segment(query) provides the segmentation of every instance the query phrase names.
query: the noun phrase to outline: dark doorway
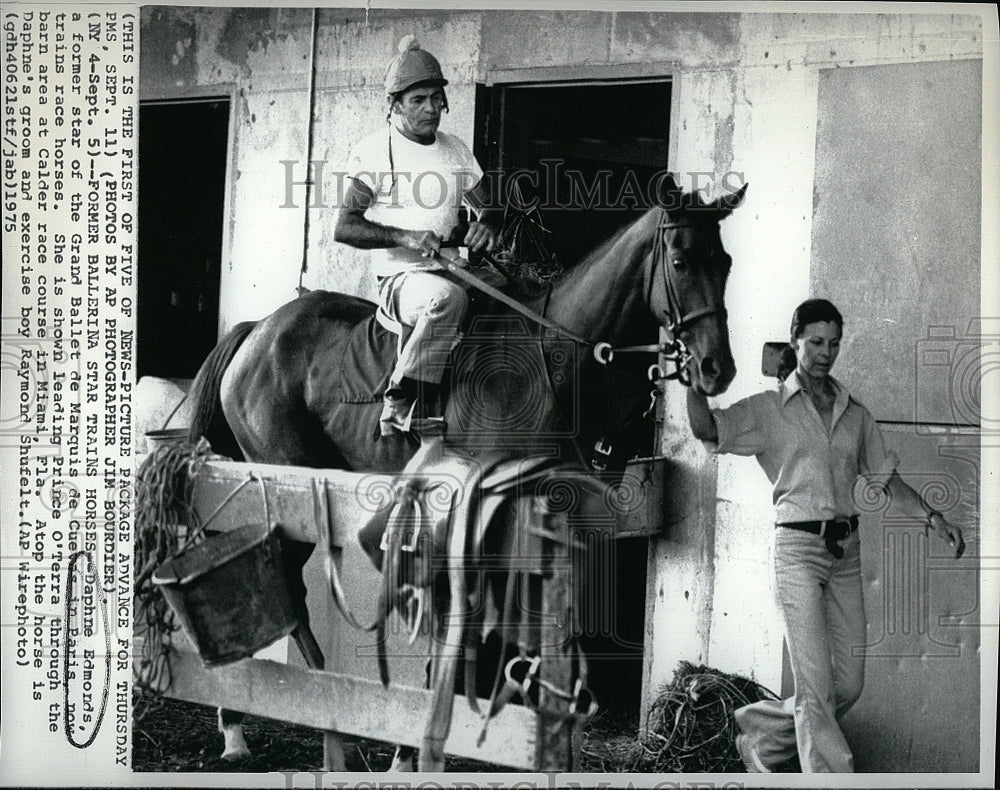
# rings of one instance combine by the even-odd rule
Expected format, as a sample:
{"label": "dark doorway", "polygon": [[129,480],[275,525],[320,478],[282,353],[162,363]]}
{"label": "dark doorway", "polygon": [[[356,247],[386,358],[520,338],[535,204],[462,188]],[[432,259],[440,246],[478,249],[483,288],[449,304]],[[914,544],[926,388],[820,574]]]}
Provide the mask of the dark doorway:
{"label": "dark doorway", "polygon": [[525,201],[538,201],[543,222],[550,232],[551,250],[565,266],[571,266],[653,205],[649,189],[667,167],[671,82],[661,79],[637,81],[480,86],[477,101],[476,155],[488,170],[501,173],[500,180],[515,178]]}
{"label": "dark doorway", "polygon": [[649,542],[645,537],[614,539],[612,531],[592,530],[585,538],[589,550],[587,596],[581,612],[581,645],[587,656],[589,667],[589,686],[605,711],[613,711],[613,718],[622,720],[637,719],[640,707],[645,633],[645,609],[647,566]]}
{"label": "dark doorway", "polygon": [[[516,175],[522,198],[537,205],[548,234],[549,250],[568,269],[653,205],[656,180],[668,167],[671,84],[669,78],[638,80],[494,85],[477,87],[475,152],[482,165],[498,181],[490,187],[496,197],[506,194],[506,184]],[[642,683],[648,538],[615,539],[595,532],[590,550],[591,612],[584,614],[584,645],[591,664],[590,683],[604,707],[626,715],[638,715]]]}
{"label": "dark doorway", "polygon": [[216,342],[219,319],[219,288],[223,230],[229,111],[229,99],[141,103],[139,121],[138,324],[137,373],[168,378],[191,378]]}

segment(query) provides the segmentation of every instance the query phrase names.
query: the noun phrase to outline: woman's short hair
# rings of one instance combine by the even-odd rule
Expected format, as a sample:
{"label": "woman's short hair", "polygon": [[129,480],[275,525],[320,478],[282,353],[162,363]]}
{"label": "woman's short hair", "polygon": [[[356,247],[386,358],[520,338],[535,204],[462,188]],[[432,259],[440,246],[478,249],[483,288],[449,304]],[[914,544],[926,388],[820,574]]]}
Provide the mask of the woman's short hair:
{"label": "woman's short hair", "polygon": [[790,330],[790,338],[797,338],[801,336],[804,329],[809,323],[824,322],[832,322],[837,324],[839,329],[843,332],[843,318],[838,309],[829,300],[818,298],[803,301],[796,309],[793,315]]}
{"label": "woman's short hair", "polygon": [[[831,322],[836,323],[842,334],[843,331],[843,317],[837,308],[829,300],[818,298],[803,301],[793,313],[790,330],[791,340],[800,337],[809,324],[819,322]],[[778,379],[782,381],[796,369],[797,359],[794,347],[790,343],[783,351],[779,364],[777,374]]]}

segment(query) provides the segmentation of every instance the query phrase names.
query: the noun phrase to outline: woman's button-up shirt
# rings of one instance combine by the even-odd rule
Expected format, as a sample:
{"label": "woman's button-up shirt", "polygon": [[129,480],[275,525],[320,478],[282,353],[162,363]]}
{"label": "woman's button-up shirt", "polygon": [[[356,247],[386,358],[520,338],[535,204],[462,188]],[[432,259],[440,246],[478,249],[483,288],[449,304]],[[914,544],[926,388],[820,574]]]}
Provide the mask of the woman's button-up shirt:
{"label": "woman's button-up shirt", "polygon": [[881,432],[870,412],[850,395],[846,388],[830,377],[836,395],[829,432],[817,409],[803,388],[797,374],[793,372],[776,390],[759,393],[739,401],[728,408],[711,410],[718,430],[718,442],[708,444],[714,452],[755,457],[772,484],[777,523],[822,520],[857,514],[853,491],[859,475],[886,474],[894,468],[894,456],[887,453]]}

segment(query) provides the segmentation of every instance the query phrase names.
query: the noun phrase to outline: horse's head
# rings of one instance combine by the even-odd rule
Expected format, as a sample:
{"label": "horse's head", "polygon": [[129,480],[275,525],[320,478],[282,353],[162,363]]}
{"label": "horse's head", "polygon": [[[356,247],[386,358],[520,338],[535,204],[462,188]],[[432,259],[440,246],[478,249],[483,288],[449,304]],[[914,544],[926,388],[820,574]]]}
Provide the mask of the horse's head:
{"label": "horse's head", "polygon": [[722,247],[718,224],[742,202],[747,184],[737,192],[708,203],[701,202],[697,194],[683,194],[669,174],[661,182],[658,196],[660,205],[659,219],[648,282],[648,304],[659,322],[665,327],[680,361],[682,379],[704,395],[715,395],[724,392],[735,377],[736,369],[730,346],[724,295],[732,259]]}

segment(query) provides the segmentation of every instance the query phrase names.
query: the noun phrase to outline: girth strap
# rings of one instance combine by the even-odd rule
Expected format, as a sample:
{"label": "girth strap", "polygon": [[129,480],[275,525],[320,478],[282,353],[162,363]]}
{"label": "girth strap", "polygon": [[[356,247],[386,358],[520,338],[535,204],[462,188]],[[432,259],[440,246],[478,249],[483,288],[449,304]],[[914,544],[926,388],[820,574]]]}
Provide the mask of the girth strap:
{"label": "girth strap", "polygon": [[482,475],[482,466],[471,459],[459,462],[455,457],[449,460],[449,469],[461,476],[452,509],[447,544],[449,557],[447,572],[449,595],[448,611],[444,623],[444,631],[432,663],[431,687],[433,692],[432,712],[424,732],[419,759],[419,770],[424,771],[444,769],[444,745],[450,730],[454,696],[454,688],[460,654],[466,642],[467,612],[466,565],[464,558],[469,555],[468,537],[479,502],[480,487],[478,483]]}
{"label": "girth strap", "polygon": [[336,560],[333,536],[333,525],[330,515],[325,481],[312,478],[313,514],[317,532],[321,540],[325,556],[325,565],[330,592],[338,609],[343,617],[352,627],[365,631],[375,630],[378,624],[363,625],[354,614],[347,601]]}

